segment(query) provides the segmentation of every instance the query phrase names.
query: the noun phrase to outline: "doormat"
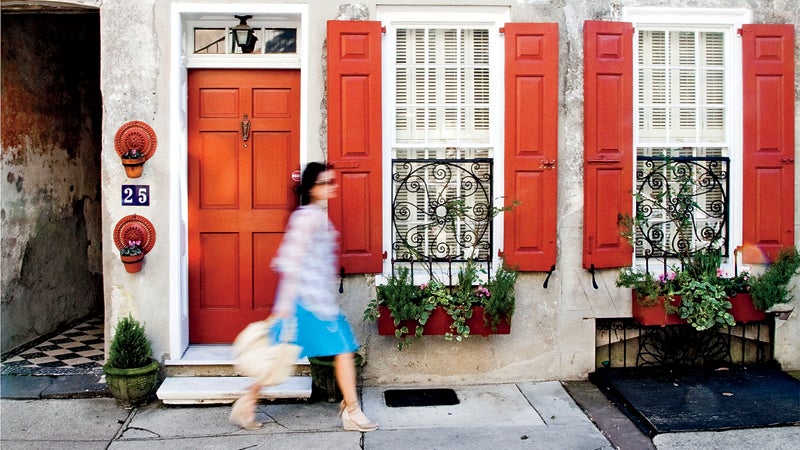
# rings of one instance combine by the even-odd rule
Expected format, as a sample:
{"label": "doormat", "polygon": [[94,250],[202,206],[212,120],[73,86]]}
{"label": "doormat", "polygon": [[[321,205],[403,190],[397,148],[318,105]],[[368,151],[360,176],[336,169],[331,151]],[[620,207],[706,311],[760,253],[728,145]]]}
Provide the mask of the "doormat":
{"label": "doormat", "polygon": [[440,406],[455,405],[460,403],[456,394],[452,389],[440,388],[432,389],[402,389],[388,390],[384,391],[384,399],[388,407],[411,407]]}
{"label": "doormat", "polygon": [[771,368],[733,368],[725,370],[693,369],[674,371],[667,368],[655,369],[630,368],[626,369],[602,369],[590,375],[590,379],[646,433],[652,437],[658,433],[709,430],[719,430],[800,424],[800,381],[777,369]]}

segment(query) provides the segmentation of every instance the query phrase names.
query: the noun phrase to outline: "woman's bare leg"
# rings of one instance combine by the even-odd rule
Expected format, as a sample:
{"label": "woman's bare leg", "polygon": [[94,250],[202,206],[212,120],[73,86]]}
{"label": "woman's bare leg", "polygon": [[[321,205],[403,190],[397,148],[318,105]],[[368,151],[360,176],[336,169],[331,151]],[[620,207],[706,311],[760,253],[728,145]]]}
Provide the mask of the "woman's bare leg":
{"label": "woman's bare leg", "polygon": [[358,405],[358,400],[356,386],[356,371],[353,353],[345,353],[334,356],[334,368],[337,381],[346,406]]}

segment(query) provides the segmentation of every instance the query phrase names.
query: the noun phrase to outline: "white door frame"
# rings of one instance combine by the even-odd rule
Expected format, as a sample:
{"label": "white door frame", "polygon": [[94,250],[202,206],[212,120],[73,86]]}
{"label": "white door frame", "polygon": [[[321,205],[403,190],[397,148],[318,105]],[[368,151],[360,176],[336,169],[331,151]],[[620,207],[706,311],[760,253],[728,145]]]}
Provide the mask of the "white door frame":
{"label": "white door frame", "polygon": [[[197,67],[220,68],[300,68],[300,162],[307,160],[308,100],[308,29],[308,4],[214,3],[172,3],[170,12],[169,93],[169,197],[169,273],[178,276],[170,276],[168,293],[169,313],[169,360],[180,360],[189,344],[188,308],[188,189],[187,174],[188,170],[187,95],[187,73],[189,68]],[[265,55],[214,55],[220,58],[205,58],[202,63],[192,62],[190,56],[184,52],[186,37],[192,35],[187,22],[196,22],[199,17],[218,14],[228,16],[234,21],[233,16],[245,12],[255,15],[286,15],[299,16],[300,22],[297,32],[297,58],[271,58]]]}

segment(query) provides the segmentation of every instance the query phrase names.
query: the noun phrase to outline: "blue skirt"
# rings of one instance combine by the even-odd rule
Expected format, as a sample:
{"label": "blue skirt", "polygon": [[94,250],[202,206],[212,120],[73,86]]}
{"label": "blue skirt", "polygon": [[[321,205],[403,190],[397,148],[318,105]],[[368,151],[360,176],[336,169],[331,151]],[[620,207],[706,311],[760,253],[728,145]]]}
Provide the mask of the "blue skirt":
{"label": "blue skirt", "polygon": [[[330,320],[322,320],[306,309],[298,302],[296,302],[296,316],[297,326],[295,344],[303,348],[299,357],[312,357],[331,356],[346,353],[355,352],[359,346],[349,325],[341,311],[336,319]],[[283,323],[279,320],[274,329],[274,336],[279,336]]]}

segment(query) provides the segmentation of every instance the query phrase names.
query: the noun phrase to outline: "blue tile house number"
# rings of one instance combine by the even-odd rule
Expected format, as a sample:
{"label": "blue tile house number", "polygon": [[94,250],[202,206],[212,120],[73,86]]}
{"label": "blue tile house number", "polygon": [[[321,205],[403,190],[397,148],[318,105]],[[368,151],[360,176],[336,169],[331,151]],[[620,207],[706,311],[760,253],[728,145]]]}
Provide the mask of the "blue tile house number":
{"label": "blue tile house number", "polygon": [[121,195],[122,197],[122,206],[149,206],[150,194],[149,185],[122,185]]}

